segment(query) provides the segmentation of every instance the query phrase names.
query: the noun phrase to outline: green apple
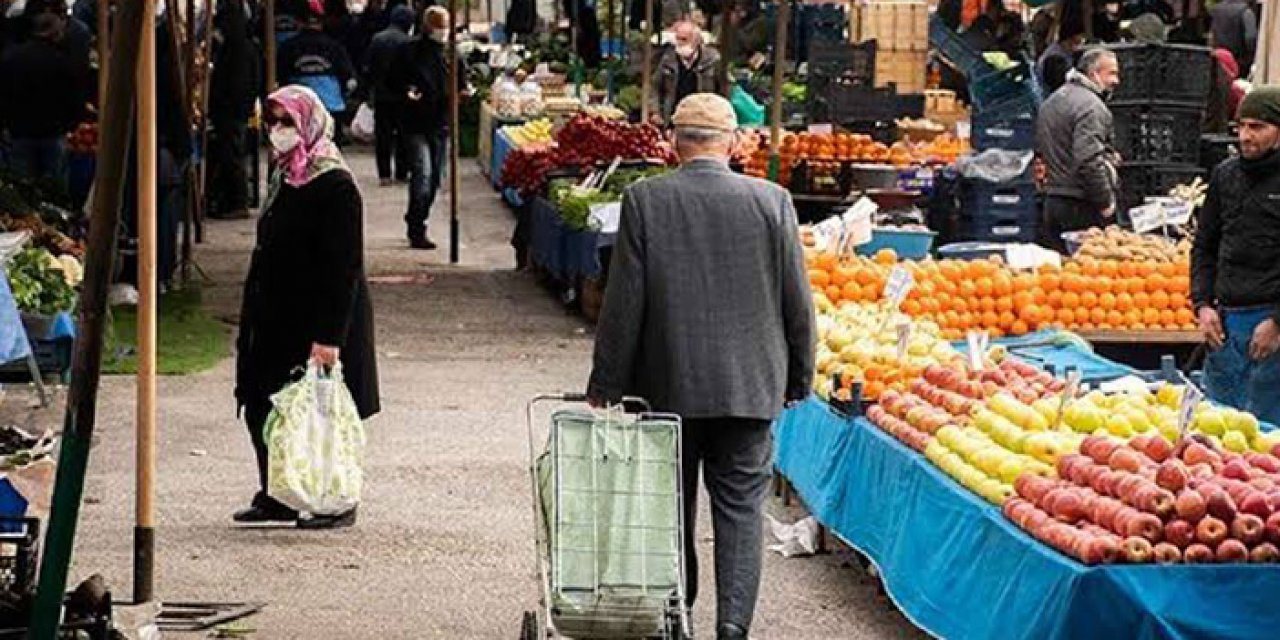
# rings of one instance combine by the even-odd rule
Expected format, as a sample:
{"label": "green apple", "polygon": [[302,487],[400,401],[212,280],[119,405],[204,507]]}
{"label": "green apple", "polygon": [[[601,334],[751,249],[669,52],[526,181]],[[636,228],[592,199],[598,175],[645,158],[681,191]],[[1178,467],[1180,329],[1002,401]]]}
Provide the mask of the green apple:
{"label": "green apple", "polygon": [[1024,460],[1021,456],[1011,456],[1002,462],[999,468],[998,473],[999,477],[1003,482],[1011,484],[1026,470],[1026,464]]}
{"label": "green apple", "polygon": [[1253,441],[1260,433],[1259,422],[1253,414],[1246,412],[1233,410],[1229,415],[1229,419],[1227,425],[1229,429],[1243,433],[1249,441]]}
{"label": "green apple", "polygon": [[1275,445],[1280,444],[1280,430],[1261,433],[1253,441],[1254,450],[1261,453],[1270,453],[1272,449]]}
{"label": "green apple", "polygon": [[1149,419],[1144,411],[1134,408],[1130,408],[1125,411],[1123,415],[1130,423],[1134,431],[1138,433],[1144,433],[1151,430],[1154,425]]}
{"label": "green apple", "polygon": [[1157,390],[1156,397],[1157,401],[1164,406],[1171,409],[1175,409],[1180,405],[1183,392],[1183,387],[1165,383]]}
{"label": "green apple", "polygon": [[1207,409],[1199,412],[1195,419],[1193,425],[1196,430],[1208,435],[1215,436],[1222,436],[1226,431],[1226,423],[1222,411],[1218,409]]}
{"label": "green apple", "polygon": [[1223,446],[1230,451],[1238,453],[1242,453],[1249,450],[1249,440],[1241,431],[1228,431],[1222,438]]}
{"label": "green apple", "polygon": [[1106,429],[1112,434],[1124,438],[1132,437],[1135,431],[1132,424],[1126,416],[1117,413],[1107,416],[1106,421]]}

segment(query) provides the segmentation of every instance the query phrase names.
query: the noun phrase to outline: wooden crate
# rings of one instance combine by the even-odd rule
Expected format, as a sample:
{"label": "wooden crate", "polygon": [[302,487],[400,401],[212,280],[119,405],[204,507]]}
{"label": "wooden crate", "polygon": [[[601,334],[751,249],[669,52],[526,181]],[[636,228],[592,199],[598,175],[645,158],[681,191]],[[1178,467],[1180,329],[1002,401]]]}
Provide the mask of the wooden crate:
{"label": "wooden crate", "polygon": [[896,84],[898,94],[921,94],[925,92],[927,77],[927,51],[877,51],[876,60],[875,80],[878,87],[886,87],[891,83]]}
{"label": "wooden crate", "polygon": [[875,39],[878,51],[925,51],[929,50],[928,29],[929,8],[925,2],[913,0],[893,0],[854,4],[850,8],[850,40],[855,43]]}

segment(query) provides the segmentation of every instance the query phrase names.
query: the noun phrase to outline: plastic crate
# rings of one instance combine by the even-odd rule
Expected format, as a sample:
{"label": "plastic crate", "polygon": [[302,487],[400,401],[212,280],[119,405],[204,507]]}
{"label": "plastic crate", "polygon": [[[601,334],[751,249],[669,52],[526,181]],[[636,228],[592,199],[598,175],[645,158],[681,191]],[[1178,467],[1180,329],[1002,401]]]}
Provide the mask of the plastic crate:
{"label": "plastic crate", "polygon": [[850,44],[842,42],[814,42],[810,44],[808,66],[808,71],[810,90],[814,89],[813,85],[816,79],[828,85],[832,80],[840,79],[841,83],[874,86],[877,51],[877,43],[873,41],[861,44]]}
{"label": "plastic crate", "polygon": [[976,73],[981,73],[992,69],[978,51],[969,46],[958,34],[944,23],[939,15],[935,13],[930,17],[928,26],[930,43],[934,49],[954,67],[967,76]]}
{"label": "plastic crate", "polygon": [[976,179],[963,179],[961,186],[961,215],[975,218],[990,217],[1016,217],[1036,212],[1037,206],[1037,192],[1035,182],[1031,179],[1030,170],[1017,180],[999,183]]}
{"label": "plastic crate", "polygon": [[[50,340],[31,340],[31,345],[40,373],[45,376],[55,376],[65,379],[70,369],[74,343],[73,338],[61,338]],[[0,365],[0,376],[7,378],[15,377],[25,379],[30,378],[30,372],[26,359],[22,359]]]}
{"label": "plastic crate", "polygon": [[0,515],[0,591],[12,594],[31,594],[35,591],[39,553],[40,527],[40,519],[17,516]]}
{"label": "plastic crate", "polygon": [[1010,113],[1011,109],[1034,113],[1038,110],[1041,96],[1033,65],[1025,59],[1014,67],[1001,71],[995,71],[978,75],[970,74],[969,89],[970,97],[976,112]]}
{"label": "plastic crate", "polygon": [[1126,44],[1109,47],[1115,52],[1120,69],[1121,83],[1115,90],[1110,101],[1112,105],[1160,103],[1174,105],[1178,104],[1200,108],[1205,107],[1214,77],[1214,61],[1209,48],[1185,45],[1156,45]]}
{"label": "plastic crate", "polygon": [[1120,183],[1120,199],[1122,208],[1128,208],[1142,204],[1147,196],[1164,196],[1175,186],[1193,181],[1196,177],[1207,178],[1207,173],[1203,168],[1193,165],[1135,164],[1125,164],[1119,168]]}
{"label": "plastic crate", "polygon": [[916,260],[927,258],[933,243],[938,234],[932,231],[915,231],[887,228],[874,228],[870,242],[856,247],[856,252],[861,255],[870,256],[883,249],[893,249],[900,258]]}
{"label": "plastic crate", "polygon": [[1016,151],[1034,150],[1035,146],[1036,122],[1034,115],[1029,112],[1006,117],[999,112],[980,112],[971,117],[971,136],[973,148],[979,152],[991,149],[1000,149]]}
{"label": "plastic crate", "polygon": [[1033,209],[1015,214],[1002,212],[976,217],[961,217],[957,222],[955,237],[963,241],[990,242],[1035,242],[1037,238],[1039,219],[1037,211]]}
{"label": "plastic crate", "polygon": [[1126,162],[1176,164],[1198,164],[1200,152],[1200,129],[1203,115],[1199,109],[1167,107],[1126,106],[1112,108],[1115,147]]}
{"label": "plastic crate", "polygon": [[987,242],[967,241],[949,244],[939,248],[937,252],[939,257],[943,259],[974,260],[984,260],[997,255],[1003,258],[1007,252],[1005,244]]}

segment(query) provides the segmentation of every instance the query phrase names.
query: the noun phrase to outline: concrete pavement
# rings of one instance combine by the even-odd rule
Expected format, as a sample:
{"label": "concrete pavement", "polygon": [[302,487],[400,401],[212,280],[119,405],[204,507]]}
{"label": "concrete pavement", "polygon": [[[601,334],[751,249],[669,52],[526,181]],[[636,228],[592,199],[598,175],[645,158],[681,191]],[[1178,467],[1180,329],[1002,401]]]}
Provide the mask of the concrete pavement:
{"label": "concrete pavement", "polygon": [[[158,594],[171,600],[266,601],[270,606],[249,620],[260,638],[515,638],[522,611],[536,606],[524,401],[535,392],[583,388],[590,361],[591,327],[568,314],[526,274],[516,273],[508,240],[514,219],[467,160],[462,164],[462,264],[447,266],[447,224],[433,224],[432,235],[443,247],[434,253],[403,249],[404,187],[377,188],[370,157],[356,152],[350,160],[361,178],[366,201],[367,253],[374,293],[384,412],[369,424],[367,491],[355,529],[327,532],[233,528],[228,515],[246,503],[253,489],[254,467],[245,431],[234,415],[231,359],[200,375],[163,379],[160,384]],[[754,638],[901,638],[919,635],[877,590],[874,580],[832,555],[787,560],[769,552]],[[101,571],[121,598],[129,593],[133,509],[133,380],[105,378],[72,579]],[[252,222],[212,222],[197,259],[213,281],[204,287],[208,305],[220,316],[233,321],[253,236]],[[694,611],[699,638],[713,637],[713,601],[707,596]],[[705,498],[698,545],[704,568],[712,566]],[[442,192],[433,215],[443,221],[449,197]],[[713,594],[713,572],[703,571],[703,594]],[[60,405],[40,418],[58,422]],[[796,517],[772,503],[770,509],[784,518]]]}

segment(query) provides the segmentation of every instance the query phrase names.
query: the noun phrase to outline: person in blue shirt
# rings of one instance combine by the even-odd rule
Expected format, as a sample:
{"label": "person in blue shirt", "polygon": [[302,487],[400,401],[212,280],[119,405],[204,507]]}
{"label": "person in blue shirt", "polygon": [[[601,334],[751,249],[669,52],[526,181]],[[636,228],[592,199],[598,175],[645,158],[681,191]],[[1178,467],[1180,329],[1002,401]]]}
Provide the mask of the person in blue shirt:
{"label": "person in blue shirt", "polygon": [[[346,96],[355,89],[356,83],[354,67],[344,46],[324,33],[323,4],[318,0],[311,0],[301,31],[281,45],[277,59],[277,78],[281,85],[296,84],[308,87],[315,92],[336,122],[346,122]],[[342,137],[341,128],[334,134],[339,143]]]}

